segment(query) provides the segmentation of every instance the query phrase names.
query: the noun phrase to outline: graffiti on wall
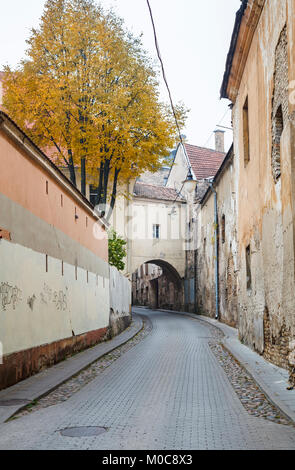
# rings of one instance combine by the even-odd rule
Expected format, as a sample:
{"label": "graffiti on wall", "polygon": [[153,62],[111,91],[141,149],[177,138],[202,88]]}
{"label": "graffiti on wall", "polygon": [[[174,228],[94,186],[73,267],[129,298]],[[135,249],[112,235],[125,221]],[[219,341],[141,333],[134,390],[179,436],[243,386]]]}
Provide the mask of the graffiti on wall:
{"label": "graffiti on wall", "polygon": [[57,291],[59,292],[54,292],[53,297],[53,302],[55,303],[57,310],[64,311],[67,309],[67,294],[62,291]]}
{"label": "graffiti on wall", "polygon": [[45,304],[47,304],[46,305],[52,301],[52,290],[45,282],[43,288],[43,289],[41,293],[40,292],[41,302]]}
{"label": "graffiti on wall", "polygon": [[22,293],[20,289],[16,286],[12,286],[5,282],[0,283],[0,304],[1,304],[4,311],[6,311],[7,307],[8,306],[12,306],[14,310],[19,302],[22,300]]}
{"label": "graffiti on wall", "polygon": [[68,301],[67,299],[68,289],[66,286],[66,293],[62,290],[56,291],[52,290],[45,282],[44,284],[43,290],[40,294],[41,300],[43,303],[47,305],[51,303],[51,302],[55,304],[57,310],[61,311],[65,311],[67,308]]}
{"label": "graffiti on wall", "polygon": [[[46,305],[53,303],[58,311],[63,311],[67,310],[68,304],[68,289],[66,286],[65,291],[61,290],[57,291],[52,290],[48,285],[44,283],[43,291],[40,294],[41,302]],[[17,306],[22,300],[22,292],[17,286],[13,286],[6,282],[0,282],[0,305],[5,312],[10,305],[15,310]],[[35,294],[27,299],[27,303],[32,311],[37,298]]]}
{"label": "graffiti on wall", "polygon": [[27,303],[32,311],[33,311],[34,305],[35,299],[36,301],[36,297],[34,294],[33,296],[28,298]]}

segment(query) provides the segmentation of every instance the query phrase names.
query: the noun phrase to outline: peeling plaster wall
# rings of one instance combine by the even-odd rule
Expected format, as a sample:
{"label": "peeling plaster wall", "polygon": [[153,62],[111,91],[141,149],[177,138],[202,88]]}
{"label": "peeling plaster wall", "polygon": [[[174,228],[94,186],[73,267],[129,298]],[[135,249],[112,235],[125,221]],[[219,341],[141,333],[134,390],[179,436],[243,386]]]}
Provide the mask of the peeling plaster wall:
{"label": "peeling plaster wall", "polygon": [[[293,46],[295,1],[291,0],[268,0],[265,4],[248,56],[237,99],[234,105],[233,112],[235,163],[237,178],[237,236],[239,241],[238,254],[240,261],[240,268],[238,273],[239,295],[239,332],[241,340],[273,362],[284,367],[291,365],[288,359],[289,347],[295,336],[294,231],[294,155],[292,155],[294,144],[293,104],[288,100],[288,83],[295,79],[295,52]],[[274,114],[281,104],[284,120],[284,129],[280,139],[280,155],[281,175],[277,180],[274,176]],[[243,122],[243,106],[248,95],[249,116],[250,162],[244,165]],[[250,245],[252,286],[247,290],[246,249]],[[283,35],[286,25],[286,36]]]}

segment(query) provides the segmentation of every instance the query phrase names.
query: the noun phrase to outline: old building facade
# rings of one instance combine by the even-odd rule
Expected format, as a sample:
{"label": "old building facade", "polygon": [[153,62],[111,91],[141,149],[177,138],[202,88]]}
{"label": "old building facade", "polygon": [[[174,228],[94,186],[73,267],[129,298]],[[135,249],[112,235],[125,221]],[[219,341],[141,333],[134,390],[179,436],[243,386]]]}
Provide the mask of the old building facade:
{"label": "old building facade", "polygon": [[238,294],[238,322],[240,339],[275,364],[289,369],[294,381],[295,353],[295,283],[294,279],[295,255],[295,107],[294,93],[295,52],[293,47],[295,31],[295,0],[249,0],[243,1],[237,16],[222,87],[222,97],[230,99],[233,107],[234,151],[236,207],[237,250],[238,264],[237,272]]}
{"label": "old building facade", "polygon": [[214,317],[236,328],[238,324],[238,303],[237,290],[238,252],[236,226],[235,168],[233,147],[231,147],[215,177],[207,183],[207,191],[195,206],[195,217],[196,223],[194,232],[196,248],[195,256],[196,260],[196,311],[201,314]]}

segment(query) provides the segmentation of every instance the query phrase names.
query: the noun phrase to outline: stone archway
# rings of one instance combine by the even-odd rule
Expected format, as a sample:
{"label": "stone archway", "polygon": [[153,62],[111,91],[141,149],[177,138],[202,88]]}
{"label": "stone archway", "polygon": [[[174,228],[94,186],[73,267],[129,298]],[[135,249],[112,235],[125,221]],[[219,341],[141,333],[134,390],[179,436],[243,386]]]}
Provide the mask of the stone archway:
{"label": "stone archway", "polygon": [[169,263],[165,261],[157,259],[153,259],[146,262],[132,275],[132,284],[133,304],[135,305],[146,306],[154,309],[183,310],[184,300],[184,296],[183,281],[175,268]]}

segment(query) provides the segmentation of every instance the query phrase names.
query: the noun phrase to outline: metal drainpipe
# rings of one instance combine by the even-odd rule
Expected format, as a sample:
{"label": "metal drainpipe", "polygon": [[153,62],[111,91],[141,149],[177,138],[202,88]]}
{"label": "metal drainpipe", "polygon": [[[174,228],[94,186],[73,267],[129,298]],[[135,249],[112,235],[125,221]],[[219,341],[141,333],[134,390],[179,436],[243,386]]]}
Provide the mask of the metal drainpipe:
{"label": "metal drainpipe", "polygon": [[217,193],[213,186],[213,183],[210,183],[210,187],[212,191],[214,194],[214,214],[215,236],[215,281],[216,303],[216,310],[215,319],[219,320],[219,262],[218,241],[218,214],[217,197]]}

